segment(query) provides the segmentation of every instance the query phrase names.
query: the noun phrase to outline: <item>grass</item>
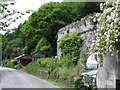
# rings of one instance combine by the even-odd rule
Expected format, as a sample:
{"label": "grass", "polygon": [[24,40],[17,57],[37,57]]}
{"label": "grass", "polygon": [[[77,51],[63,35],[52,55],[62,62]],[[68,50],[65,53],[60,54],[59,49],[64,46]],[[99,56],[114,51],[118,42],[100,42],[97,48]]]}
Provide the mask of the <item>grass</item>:
{"label": "grass", "polygon": [[[37,60],[31,63],[26,66],[21,68],[21,71],[23,71],[30,74],[42,79],[44,79],[60,87],[61,88],[69,88],[80,87],[79,84],[75,83],[77,82],[73,80],[79,80],[76,75],[79,75],[80,71],[81,73],[82,67],[80,66],[76,66],[74,67],[72,66],[68,68],[66,62],[63,60],[58,61],[56,66],[56,63],[55,66],[53,60],[54,62],[54,60],[47,58],[48,59],[44,58],[46,59],[42,59],[42,62],[41,60]],[[80,89],[78,90],[82,90],[84,89]],[[62,62],[63,61],[65,62]]]}
{"label": "grass", "polygon": [[[62,82],[51,79],[48,79],[36,74],[30,73],[28,74],[30,74],[37,77],[48,81],[49,82],[54,83],[52,84],[56,85],[61,88],[73,88],[71,86]],[[25,68],[27,67],[24,67],[20,69],[22,71],[27,73],[29,72],[25,71]]]}

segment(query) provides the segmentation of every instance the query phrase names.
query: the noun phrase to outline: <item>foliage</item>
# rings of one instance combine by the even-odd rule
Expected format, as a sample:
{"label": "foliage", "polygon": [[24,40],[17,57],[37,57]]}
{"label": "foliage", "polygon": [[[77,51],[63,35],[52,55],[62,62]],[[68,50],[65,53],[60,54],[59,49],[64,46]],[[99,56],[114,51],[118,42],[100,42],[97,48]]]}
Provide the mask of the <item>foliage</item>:
{"label": "foliage", "polygon": [[[94,12],[99,12],[99,3],[95,4],[95,3],[88,4],[90,3],[85,3],[71,2],[73,3],[61,2],[63,3],[49,2],[51,3],[47,3],[41,6],[38,11],[34,12],[29,18],[26,22],[21,29],[23,36],[25,36],[26,42],[30,42],[33,38],[34,37],[36,36],[40,38],[43,37],[45,37],[50,44],[50,51],[52,55],[56,55],[57,43],[57,34],[58,30],[68,24],[69,24],[74,21],[79,20],[84,16]],[[89,7],[89,12],[88,10]]]}
{"label": "foliage", "polygon": [[17,69],[21,69],[23,66],[18,62],[20,61],[14,60],[7,60],[6,63],[3,64],[4,67],[14,68]]}
{"label": "foliage", "polygon": [[[9,29],[9,27],[11,24],[17,22],[15,21],[21,18],[21,17],[27,13],[29,13],[33,12],[32,10],[24,11],[26,12],[21,12],[14,10],[9,9],[10,6],[14,5],[15,1],[14,0],[7,2],[3,0],[1,1],[0,2],[0,31],[6,31],[6,34],[3,36],[1,37],[3,37],[2,44],[3,53],[2,51],[3,54],[2,55],[3,59],[8,56],[9,56],[10,58],[13,53],[12,50],[14,45],[16,49],[16,46],[20,46],[20,48],[23,47],[19,44],[21,43],[22,44],[21,36],[20,32],[21,33],[19,29],[21,28],[21,25],[17,26],[19,27],[14,29]],[[12,47],[12,45],[8,45],[8,43],[11,44],[15,43],[14,44]],[[13,40],[14,39],[16,40]],[[10,52],[7,52],[8,51]]]}
{"label": "foliage", "polygon": [[[57,33],[59,29],[72,22],[79,20],[86,15],[87,15],[94,12],[99,12],[99,3],[90,3],[92,4],[87,3],[69,2],[70,3],[64,2],[58,3],[54,2],[50,2],[41,6],[38,11],[34,12],[33,13],[28,19],[28,20],[18,26],[18,28],[7,30],[6,34],[3,37],[2,44],[3,42],[3,57],[9,56],[13,55],[13,51],[12,53],[7,53],[6,51],[12,52],[10,51],[14,48],[12,47],[11,47],[10,43],[14,43],[14,46],[18,46],[23,50],[18,54],[23,53],[27,53],[31,54],[32,53],[36,50],[37,44],[40,46],[38,43],[42,37],[46,38],[50,45],[40,48],[41,49],[50,49],[49,52],[49,56],[57,55],[56,54],[57,50]],[[4,12],[0,14],[0,27],[3,31],[7,26],[8,28],[10,24],[20,18],[28,12],[31,12],[32,10],[24,12],[20,12],[13,10],[9,10],[8,6],[10,5],[14,5],[14,2],[10,3],[2,3],[0,2],[1,13],[2,12]],[[14,18],[12,18],[13,15],[18,15]],[[87,11],[89,7],[90,8],[89,11]],[[95,7],[97,8],[92,8]],[[19,44],[20,43],[22,44]]]}
{"label": "foliage", "polygon": [[25,69],[28,73],[35,75],[38,75],[40,70],[40,67],[39,60],[35,60],[37,61],[31,62],[30,65],[29,63]]}
{"label": "foliage", "polygon": [[23,66],[20,64],[18,64],[13,67],[13,68],[17,69],[21,69]]}
{"label": "foliage", "polygon": [[62,58],[61,59],[61,60],[53,58],[42,58],[30,63],[29,66],[28,64],[25,70],[27,72],[37,76],[41,76],[42,78],[46,78],[51,79],[57,81],[58,81],[71,85],[71,87],[75,86],[79,86],[75,83],[75,79],[78,75],[79,77],[79,70],[81,70],[81,69],[77,67],[79,66],[70,66],[70,64],[67,64],[69,63],[65,61],[70,61],[72,60],[68,60],[68,57],[64,57]]}
{"label": "foliage", "polygon": [[91,47],[95,50],[97,59],[101,64],[103,60],[103,55],[107,53],[105,52],[110,52],[111,54],[111,56],[116,55],[117,52],[116,45],[117,42],[120,42],[120,36],[119,38],[120,29],[120,25],[119,20],[120,16],[119,13],[120,9],[119,9],[117,1],[112,1],[114,2],[107,2],[103,4],[101,2],[100,8],[101,6],[101,11],[102,9],[103,13],[99,14],[96,15],[97,20],[95,21],[98,21],[96,39],[96,41],[94,41]]}
{"label": "foliage", "polygon": [[59,44],[59,49],[60,47],[62,51],[62,55],[65,56],[67,56],[71,58],[73,63],[75,63],[76,65],[78,58],[79,60],[80,48],[82,45],[82,41],[83,41],[80,36],[79,36],[75,34],[76,35],[68,35],[62,38],[62,39]]}
{"label": "foliage", "polygon": [[14,60],[8,60],[5,64],[5,65],[3,66],[12,68],[16,65],[17,65],[18,62]]}
{"label": "foliage", "polygon": [[[2,0],[1,2],[0,0],[0,30],[7,30],[6,28],[10,26],[13,22],[17,22],[15,21],[22,17],[25,13],[29,13],[33,10],[29,10],[25,12],[21,12],[9,9],[9,6],[14,5],[15,2],[13,1],[15,0],[7,2]],[[8,30],[8,31],[9,31],[10,30]]]}
{"label": "foliage", "polygon": [[50,49],[50,45],[46,38],[41,38],[36,47],[36,51],[39,50],[49,50]]}
{"label": "foliage", "polygon": [[5,56],[9,56],[12,57],[17,55],[20,54],[20,51],[18,52],[14,52],[15,47],[16,48],[20,48],[21,49],[23,46],[23,39],[21,37],[21,32],[19,30],[20,27],[19,27],[15,29],[12,29],[13,33],[8,32],[4,33],[6,34],[2,36],[2,47],[3,53],[2,51],[3,54],[2,55],[5,59]]}

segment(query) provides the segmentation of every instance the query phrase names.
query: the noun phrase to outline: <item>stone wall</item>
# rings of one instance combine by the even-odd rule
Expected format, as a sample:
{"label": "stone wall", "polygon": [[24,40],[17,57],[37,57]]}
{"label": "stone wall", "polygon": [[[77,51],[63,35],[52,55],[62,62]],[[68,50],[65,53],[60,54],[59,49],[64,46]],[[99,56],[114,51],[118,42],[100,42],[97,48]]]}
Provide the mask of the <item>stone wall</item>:
{"label": "stone wall", "polygon": [[[109,52],[107,53],[106,54],[103,61],[103,66],[101,67],[99,67],[97,75],[97,87],[100,88],[105,88],[105,90],[110,90],[108,89],[112,90],[110,88],[115,88],[113,90],[116,90],[116,80],[120,80],[120,42],[116,44],[118,45],[116,46],[118,50],[118,52],[115,56],[111,56],[111,54]],[[100,90],[102,89],[97,89]],[[120,89],[120,86],[119,87]]]}
{"label": "stone wall", "polygon": [[93,21],[94,16],[87,16],[83,18],[82,17],[81,21],[77,21],[71,24],[66,26],[66,27],[61,28],[58,32],[57,48],[57,56],[60,57],[62,53],[61,49],[59,47],[59,43],[62,38],[68,34],[74,34],[78,33],[80,36],[81,37],[82,37],[84,41],[81,49],[82,51],[86,51],[85,54],[87,51],[88,56],[91,52],[90,48],[89,48],[92,42],[92,40],[96,40],[95,39],[96,26],[95,23]]}
{"label": "stone wall", "polygon": [[[62,53],[61,49],[59,47],[59,43],[61,39],[62,38],[68,34],[74,34],[79,33],[79,36],[83,38],[84,40],[81,50],[80,55],[80,61],[82,60],[81,55],[81,54],[86,53],[87,55],[87,57],[91,54],[92,50],[90,50],[90,45],[91,45],[93,40],[95,40],[95,35],[97,28],[96,30],[96,25],[93,21],[94,16],[87,16],[83,18],[82,17],[81,21],[78,21],[66,26],[66,27],[61,28],[58,33],[57,50],[57,56],[60,57]],[[98,68],[97,79],[97,87],[101,90],[101,88],[105,88],[105,90],[109,90],[109,88],[114,88],[115,90],[116,86],[116,80],[120,79],[120,43],[117,44],[117,45],[119,52],[116,56],[111,56],[111,54],[110,53],[106,53],[105,58],[104,56],[103,66]],[[119,87],[120,89],[120,86]]]}

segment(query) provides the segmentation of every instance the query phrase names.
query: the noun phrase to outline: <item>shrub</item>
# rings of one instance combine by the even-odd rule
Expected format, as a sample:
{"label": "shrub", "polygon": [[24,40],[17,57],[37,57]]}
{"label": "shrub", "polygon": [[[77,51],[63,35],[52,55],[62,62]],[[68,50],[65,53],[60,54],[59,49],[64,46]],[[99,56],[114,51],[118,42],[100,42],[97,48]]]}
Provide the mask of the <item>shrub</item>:
{"label": "shrub", "polygon": [[59,48],[63,49],[62,50],[62,56],[68,56],[70,59],[71,57],[72,63],[77,64],[77,60],[79,59],[80,49],[80,48],[82,45],[82,41],[83,41],[80,36],[79,36],[76,34],[70,34],[72,35],[68,35],[62,38],[61,42],[60,40]]}
{"label": "shrub", "polygon": [[18,64],[14,66],[15,69],[19,69],[23,67],[22,66],[21,64]]}
{"label": "shrub", "polygon": [[17,65],[18,61],[14,60],[8,60],[6,64],[3,66],[7,67],[14,68],[15,65]]}
{"label": "shrub", "polygon": [[34,75],[38,75],[39,73],[40,67],[39,60],[34,60],[36,61],[29,63],[31,64],[28,64],[25,70],[26,71],[29,73],[33,74]]}
{"label": "shrub", "polygon": [[49,58],[42,58],[37,60],[33,62],[28,65],[27,66],[25,70],[29,73],[33,74],[34,75],[39,76],[39,75],[43,78],[47,78],[57,81],[62,82],[68,84],[72,86],[79,86],[75,84],[77,83],[76,82],[75,77],[79,76],[79,71],[77,71],[81,69],[79,67],[74,65],[70,65],[71,61],[70,63],[71,59],[70,58],[66,56],[67,57],[62,57],[61,59]]}
{"label": "shrub", "polygon": [[50,45],[46,38],[41,38],[36,47],[36,50],[46,50],[50,49]]}

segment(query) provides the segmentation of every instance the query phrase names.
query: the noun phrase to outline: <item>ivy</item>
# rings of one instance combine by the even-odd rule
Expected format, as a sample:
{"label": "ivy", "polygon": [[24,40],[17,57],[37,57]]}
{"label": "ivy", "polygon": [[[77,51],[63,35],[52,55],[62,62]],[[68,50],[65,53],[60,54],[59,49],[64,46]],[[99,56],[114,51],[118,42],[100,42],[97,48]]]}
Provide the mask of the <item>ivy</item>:
{"label": "ivy", "polygon": [[62,56],[66,56],[71,57],[72,62],[75,64],[77,64],[77,60],[79,59],[80,49],[80,48],[82,45],[82,41],[83,41],[81,37],[75,34],[70,34],[72,35],[68,35],[62,38],[59,44],[59,48],[61,48],[62,52]]}

